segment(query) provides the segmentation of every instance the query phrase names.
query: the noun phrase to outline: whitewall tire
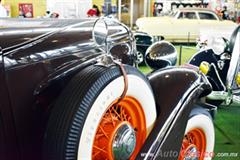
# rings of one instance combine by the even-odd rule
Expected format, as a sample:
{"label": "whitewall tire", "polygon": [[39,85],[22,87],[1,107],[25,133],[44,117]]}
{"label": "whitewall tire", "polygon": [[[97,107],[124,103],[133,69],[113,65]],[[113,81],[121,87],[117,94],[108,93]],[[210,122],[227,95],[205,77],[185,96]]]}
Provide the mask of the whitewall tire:
{"label": "whitewall tire", "polygon": [[[122,143],[121,138],[126,140],[126,137],[120,137],[126,132],[131,133],[130,140],[133,143],[129,146],[124,146],[132,148],[132,151],[126,154],[123,152],[119,155],[124,156],[133,159],[136,150],[139,150],[149,132],[150,132],[156,119],[156,110],[154,98],[149,82],[137,69],[129,66],[124,66],[127,72],[128,84],[128,88],[126,98],[116,105],[117,100],[121,95],[124,89],[124,80],[121,71],[117,65],[109,68],[97,66],[90,66],[82,71],[76,76],[72,80],[60,96],[55,106],[52,111],[46,133],[45,142],[44,157],[49,160],[50,159],[62,160],[69,159],[83,160],[108,158],[110,159],[116,156],[114,151],[120,149],[116,147],[115,143]],[[104,157],[104,151],[111,152]],[[97,152],[103,150],[103,154]]]}
{"label": "whitewall tire", "polygon": [[211,117],[209,113],[204,109],[200,107],[196,108],[194,108],[190,114],[190,116],[186,127],[184,140],[183,141],[181,153],[180,160],[187,156],[196,156],[201,160],[210,160],[213,158],[214,152],[213,154],[215,142],[215,135],[213,122]]}

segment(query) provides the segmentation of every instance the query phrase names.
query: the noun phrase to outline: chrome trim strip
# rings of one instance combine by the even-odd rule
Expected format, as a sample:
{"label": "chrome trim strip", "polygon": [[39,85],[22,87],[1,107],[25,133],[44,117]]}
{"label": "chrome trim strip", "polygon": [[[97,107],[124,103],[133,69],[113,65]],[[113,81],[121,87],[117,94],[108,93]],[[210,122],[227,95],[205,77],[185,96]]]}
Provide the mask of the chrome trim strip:
{"label": "chrome trim strip", "polygon": [[234,84],[235,75],[237,71],[236,72],[238,65],[239,67],[240,55],[240,32],[238,32],[236,39],[236,40],[233,50],[231,59],[229,69],[227,75],[227,83],[226,81],[227,87],[228,89],[232,88],[233,82]]}

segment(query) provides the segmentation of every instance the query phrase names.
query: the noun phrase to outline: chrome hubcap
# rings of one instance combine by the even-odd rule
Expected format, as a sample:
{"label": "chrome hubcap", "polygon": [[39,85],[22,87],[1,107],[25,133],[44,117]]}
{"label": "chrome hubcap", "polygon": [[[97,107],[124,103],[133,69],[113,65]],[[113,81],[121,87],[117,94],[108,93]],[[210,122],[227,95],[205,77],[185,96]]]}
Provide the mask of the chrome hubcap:
{"label": "chrome hubcap", "polygon": [[198,160],[199,155],[198,157],[198,151],[196,146],[194,145],[190,145],[186,150],[185,154],[184,158],[185,156],[184,160]]}
{"label": "chrome hubcap", "polygon": [[123,124],[117,131],[114,137],[113,142],[112,148],[113,154],[115,160],[122,160],[129,159],[132,154],[133,153],[136,146],[136,137],[134,129],[128,124]]}

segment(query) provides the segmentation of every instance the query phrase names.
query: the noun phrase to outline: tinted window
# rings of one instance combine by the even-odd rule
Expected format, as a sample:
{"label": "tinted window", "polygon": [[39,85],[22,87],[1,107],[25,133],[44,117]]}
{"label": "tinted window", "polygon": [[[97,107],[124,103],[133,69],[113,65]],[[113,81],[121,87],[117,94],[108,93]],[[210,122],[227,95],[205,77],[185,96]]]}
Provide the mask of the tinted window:
{"label": "tinted window", "polygon": [[200,19],[209,20],[217,20],[217,19],[213,14],[209,13],[199,13],[199,15]]}
{"label": "tinted window", "polygon": [[178,18],[180,19],[184,18],[191,19],[197,19],[195,12],[181,12]]}

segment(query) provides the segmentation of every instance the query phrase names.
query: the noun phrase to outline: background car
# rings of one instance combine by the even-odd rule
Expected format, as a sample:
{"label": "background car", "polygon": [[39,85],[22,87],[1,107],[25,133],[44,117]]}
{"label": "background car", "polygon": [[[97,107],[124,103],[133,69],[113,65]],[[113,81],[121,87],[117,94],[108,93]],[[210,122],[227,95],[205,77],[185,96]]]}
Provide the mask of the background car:
{"label": "background car", "polygon": [[165,38],[163,39],[173,42],[196,42],[196,38],[200,37],[199,36],[199,33],[202,27],[208,28],[213,30],[217,29],[228,30],[232,30],[229,32],[232,32],[237,25],[233,22],[228,20],[223,20],[218,17],[213,11],[205,9],[179,9],[176,13],[171,16],[159,17],[147,17],[139,18],[136,22],[136,24],[141,32],[145,32],[152,36],[160,36]]}
{"label": "background car", "polygon": [[189,61],[189,63],[196,66],[200,66],[205,63],[207,70],[206,74],[213,88],[213,92],[207,97],[212,104],[219,106],[224,101],[226,105],[230,105],[232,102],[239,103],[240,101],[239,94],[240,96],[240,67],[239,63],[240,55],[240,46],[239,48],[240,40],[240,24],[234,31],[231,36],[229,40],[224,39],[216,36],[211,45],[195,54]]}

